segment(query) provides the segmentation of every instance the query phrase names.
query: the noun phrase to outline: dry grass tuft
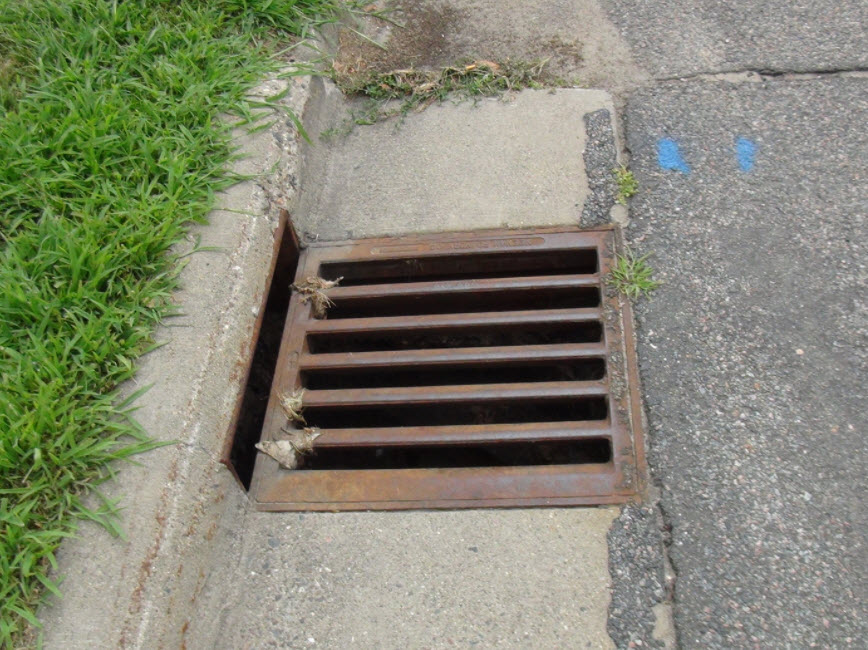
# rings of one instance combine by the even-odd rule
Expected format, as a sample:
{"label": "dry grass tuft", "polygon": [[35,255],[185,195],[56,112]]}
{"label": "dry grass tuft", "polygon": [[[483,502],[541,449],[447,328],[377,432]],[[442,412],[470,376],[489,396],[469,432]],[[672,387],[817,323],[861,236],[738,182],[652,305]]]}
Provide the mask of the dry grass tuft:
{"label": "dry grass tuft", "polygon": [[281,396],[280,401],[285,414],[290,421],[304,423],[306,422],[303,416],[304,404],[303,406],[304,389],[300,389],[290,394],[285,394]]}
{"label": "dry grass tuft", "polygon": [[362,65],[334,62],[331,72],[333,80],[346,95],[366,98],[369,106],[353,115],[352,123],[362,125],[424,109],[436,102],[443,102],[449,97],[459,100],[498,95],[527,88],[541,88],[551,85],[561,85],[547,78],[543,72],[548,60],[534,62],[475,60],[435,70],[410,68],[381,72],[368,70]]}
{"label": "dry grass tuft", "polygon": [[343,278],[338,278],[333,281],[325,280],[318,277],[310,277],[297,284],[292,284],[292,289],[300,294],[302,303],[311,303],[313,316],[316,318],[325,318],[327,309],[334,304],[329,298],[326,291],[338,285]]}

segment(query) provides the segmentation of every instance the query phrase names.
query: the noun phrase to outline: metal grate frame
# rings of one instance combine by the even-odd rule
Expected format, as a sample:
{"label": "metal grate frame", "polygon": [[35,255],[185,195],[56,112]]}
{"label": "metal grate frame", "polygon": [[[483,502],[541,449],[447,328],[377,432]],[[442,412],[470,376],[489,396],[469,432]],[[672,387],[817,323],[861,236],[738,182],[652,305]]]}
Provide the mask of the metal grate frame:
{"label": "metal grate frame", "polygon": [[[275,441],[290,424],[280,406],[280,396],[305,387],[304,404],[314,426],[322,422],[309,468],[287,470],[262,452],[257,457],[250,494],[259,509],[277,511],[544,506],[608,504],[629,501],[642,490],[644,455],[630,304],[605,285],[616,247],[616,232],[611,228],[589,231],[557,228],[520,231],[499,230],[314,244],[301,252],[296,279],[343,274],[347,278],[327,293],[334,302],[325,319],[316,319],[297,293],[291,299],[261,439]],[[481,450],[482,458],[493,448],[500,463],[435,465],[454,452]],[[594,379],[547,377],[549,365],[571,363]],[[558,341],[522,344],[522,338],[548,332]],[[381,412],[407,423],[380,427],[375,420]],[[416,458],[408,465],[382,466],[383,457]],[[337,459],[331,468],[317,469],[317,458]],[[573,456],[546,456],[540,449],[557,451],[563,447]],[[472,345],[475,336],[495,337],[485,345]],[[455,336],[464,336],[471,344],[450,345]],[[468,413],[488,415],[466,422]],[[508,421],[513,412],[525,413],[515,421]],[[524,372],[533,374],[533,381],[521,380]],[[435,466],[426,466],[427,453]]]}

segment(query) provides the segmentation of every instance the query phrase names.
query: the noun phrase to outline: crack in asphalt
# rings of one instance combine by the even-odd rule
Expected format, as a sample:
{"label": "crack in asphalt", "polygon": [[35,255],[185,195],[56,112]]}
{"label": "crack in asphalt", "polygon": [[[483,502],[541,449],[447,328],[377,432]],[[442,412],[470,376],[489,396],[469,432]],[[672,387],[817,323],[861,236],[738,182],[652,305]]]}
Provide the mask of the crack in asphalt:
{"label": "crack in asphalt", "polygon": [[709,81],[729,81],[735,83],[753,83],[768,80],[782,79],[787,80],[807,80],[834,77],[868,77],[868,68],[841,68],[843,69],[793,70],[754,69],[742,69],[727,71],[703,72],[686,75],[677,75],[654,78],[652,83],[645,84],[643,88],[653,87],[659,83],[674,82]]}

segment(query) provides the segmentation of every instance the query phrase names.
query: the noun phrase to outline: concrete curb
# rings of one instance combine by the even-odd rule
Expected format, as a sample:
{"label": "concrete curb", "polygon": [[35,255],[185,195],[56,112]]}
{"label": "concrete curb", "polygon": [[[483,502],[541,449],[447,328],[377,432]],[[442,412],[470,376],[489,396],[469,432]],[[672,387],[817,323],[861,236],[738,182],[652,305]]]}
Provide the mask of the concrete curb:
{"label": "concrete curb", "polygon": [[[190,240],[199,235],[203,246],[217,246],[221,250],[193,255],[181,276],[182,287],[175,298],[183,308],[183,315],[166,321],[155,337],[168,343],[140,360],[140,368],[129,390],[148,384],[154,387],[137,401],[139,422],[155,439],[178,442],[136,458],[138,464],[119,467],[116,479],[102,487],[106,495],[121,502],[126,539],[114,539],[98,526],[83,522],[76,538],[65,542],[57,555],[64,597],[40,611],[46,647],[67,649],[183,647],[183,636],[208,574],[213,547],[226,536],[215,534],[223,517],[242,506],[246,497],[227,470],[219,466],[219,458],[252,351],[249,344],[265,288],[280,211],[295,205],[300,144],[290,118],[277,114],[270,129],[251,135],[239,130],[238,143],[246,157],[234,166],[237,173],[256,176],[256,180],[240,183],[222,194],[207,226],[192,228]],[[267,80],[254,91],[254,96],[274,95],[289,86],[290,92],[281,102],[300,116],[311,95],[309,77],[275,78]]]}

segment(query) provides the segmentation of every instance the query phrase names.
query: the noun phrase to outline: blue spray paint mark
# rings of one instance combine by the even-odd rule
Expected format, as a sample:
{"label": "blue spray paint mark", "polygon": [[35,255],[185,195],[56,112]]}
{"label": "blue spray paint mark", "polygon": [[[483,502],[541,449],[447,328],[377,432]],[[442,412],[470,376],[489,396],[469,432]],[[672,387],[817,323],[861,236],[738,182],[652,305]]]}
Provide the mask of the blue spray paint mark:
{"label": "blue spray paint mark", "polygon": [[678,145],[673,139],[667,138],[661,138],[658,142],[658,163],[661,168],[668,170],[673,170],[688,174],[690,170],[687,164],[682,157],[679,150]]}
{"label": "blue spray paint mark", "polygon": [[746,172],[750,172],[753,168],[755,164],[755,156],[757,147],[755,143],[743,137],[739,137],[736,141],[736,153],[739,165],[742,171]]}

